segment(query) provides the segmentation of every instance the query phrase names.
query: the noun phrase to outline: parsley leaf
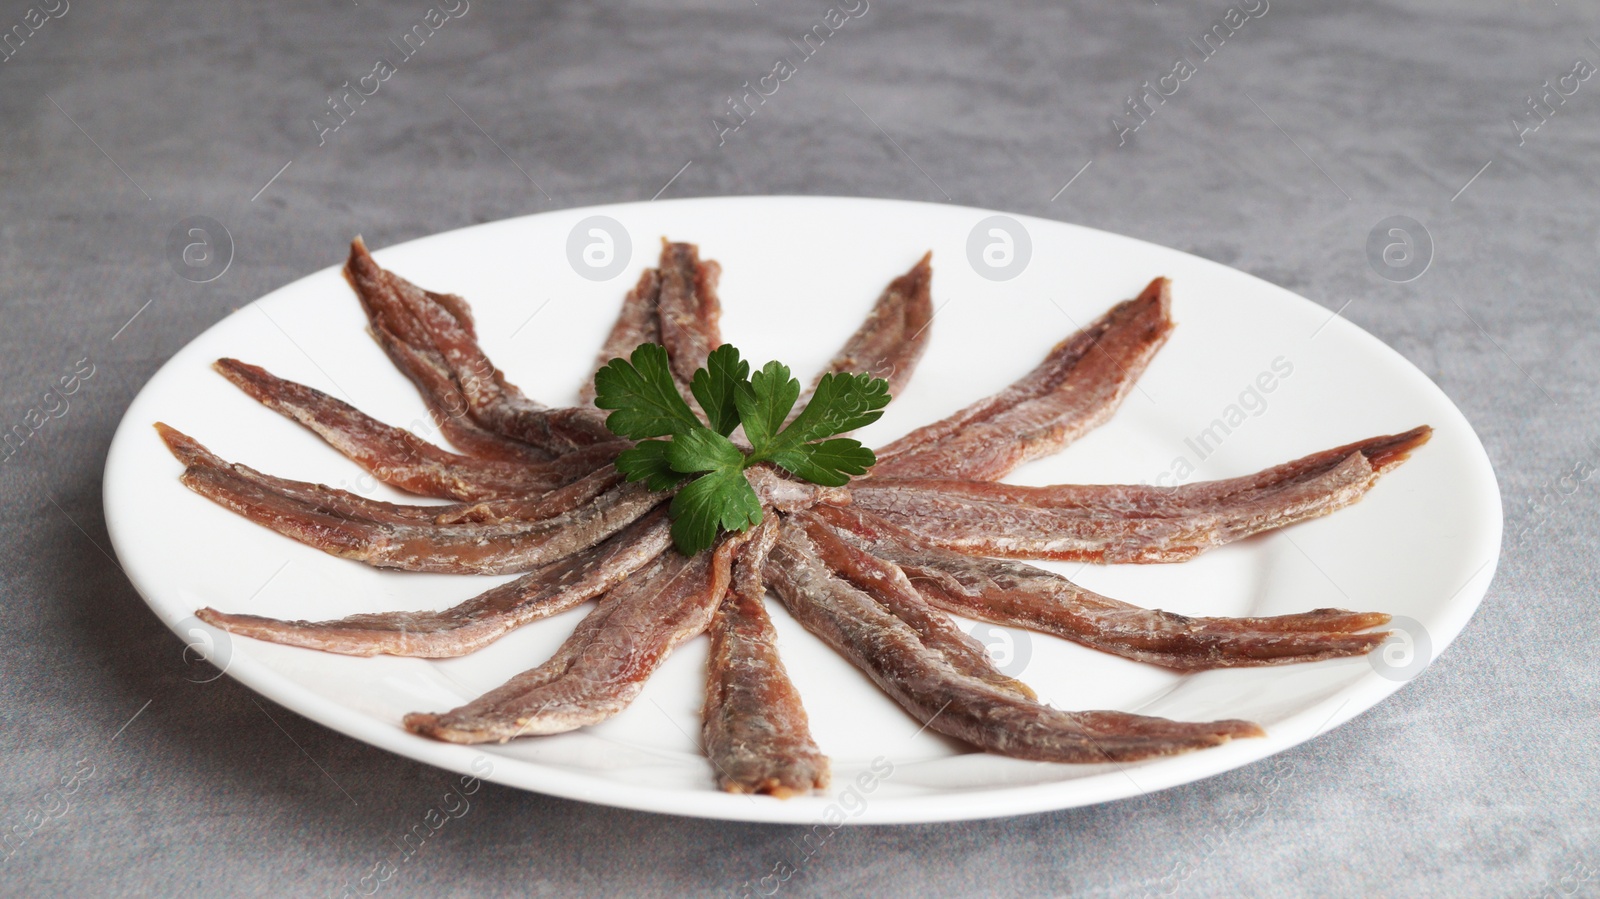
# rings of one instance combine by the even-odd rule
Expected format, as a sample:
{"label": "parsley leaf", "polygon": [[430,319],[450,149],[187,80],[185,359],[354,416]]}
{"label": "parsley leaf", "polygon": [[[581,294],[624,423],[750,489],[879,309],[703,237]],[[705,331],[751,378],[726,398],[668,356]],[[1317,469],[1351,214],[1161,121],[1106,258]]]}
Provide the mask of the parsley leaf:
{"label": "parsley leaf", "polygon": [[773,360],[754,374],[736,396],[737,407],[747,436],[754,448],[764,447],[782,427],[800,394],[800,383],[791,377],[789,368]]}
{"label": "parsley leaf", "polygon": [[669,512],[673,519],[672,532],[675,545],[682,554],[691,555],[711,547],[715,541],[719,527],[731,531],[742,531],[761,522],[762,516],[760,501],[744,475],[742,467],[720,469],[693,480],[674,497]]}
{"label": "parsley leaf", "polygon": [[616,468],[630,481],[645,480],[650,490],[661,491],[671,489],[687,476],[672,469],[667,454],[673,443],[663,440],[645,440],[618,455],[615,461]]}
{"label": "parsley leaf", "polygon": [[876,461],[873,451],[852,438],[836,438],[819,442],[802,444],[778,451],[772,458],[774,463],[801,478],[823,486],[840,487],[848,484],[850,476],[864,474]]}
{"label": "parsley leaf", "polygon": [[726,437],[702,426],[679,436],[670,443],[666,456],[673,470],[687,474],[731,468],[742,470],[745,463],[745,455]]}
{"label": "parsley leaf", "polygon": [[711,427],[717,434],[727,437],[741,424],[735,398],[741,386],[747,381],[750,371],[749,363],[741,359],[738,350],[730,344],[723,344],[709,354],[706,367],[695,371],[691,383],[691,392],[706,414]]}
{"label": "parsley leaf", "polygon": [[[674,544],[688,556],[712,547],[721,531],[742,531],[762,521],[761,502],[744,473],[752,465],[769,462],[800,478],[824,486],[843,486],[875,464],[875,454],[855,439],[838,436],[876,421],[890,398],[885,381],[862,374],[829,373],[822,378],[805,408],[789,420],[802,390],[787,366],[771,361],[755,372],[732,345],[720,345],[691,379],[690,391],[707,416],[703,424],[680,395],[663,347],[648,343],[635,349],[629,360],[613,359],[596,374],[596,406],[613,411],[606,421],[610,431],[640,442],[617,456],[616,467],[630,481],[644,481],[653,491],[677,490],[669,509]],[[751,445],[747,452],[729,438],[741,425]]]}
{"label": "parsley leaf", "polygon": [[775,441],[783,448],[851,431],[876,421],[889,401],[886,381],[864,374],[829,373],[821,378],[808,404]]}
{"label": "parsley leaf", "polygon": [[635,440],[679,434],[702,425],[679,394],[672,378],[665,347],[655,344],[643,344],[634,350],[629,361],[614,358],[595,374],[596,395],[595,404],[598,408],[616,410],[606,420],[607,427],[618,435]]}

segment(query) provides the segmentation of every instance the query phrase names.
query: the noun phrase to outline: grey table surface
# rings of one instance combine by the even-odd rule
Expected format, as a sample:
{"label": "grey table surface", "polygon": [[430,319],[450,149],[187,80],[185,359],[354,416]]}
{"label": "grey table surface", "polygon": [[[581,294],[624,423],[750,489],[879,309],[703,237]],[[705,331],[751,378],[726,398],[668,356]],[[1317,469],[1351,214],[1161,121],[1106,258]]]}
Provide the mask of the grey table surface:
{"label": "grey table surface", "polygon": [[[162,4],[11,0],[0,7],[8,37],[0,77],[0,425],[33,431],[45,392],[86,358],[94,370],[0,469],[0,830],[6,833],[0,894],[340,894],[371,870],[453,776],[361,744],[264,701],[230,679],[194,684],[180,643],[147,609],[111,558],[101,505],[100,473],[112,431],[137,389],[178,348],[238,306],[328,263],[357,231],[379,246],[477,222],[557,208],[665,196],[800,193],[945,201],[1051,217],[1143,238],[1235,266],[1307,296],[1374,333],[1434,379],[1474,423],[1497,469],[1506,510],[1506,550],[1485,602],[1458,641],[1397,695],[1339,729],[1270,761],[1166,792],[1096,807],[971,823],[842,829],[788,880],[759,880],[794,853],[798,828],[713,822],[592,806],[494,786],[377,889],[393,895],[552,894],[1339,894],[1558,895],[1599,893],[1596,629],[1585,629],[1595,603],[1600,329],[1596,327],[1600,121],[1600,9],[1576,0],[1493,3],[1206,3],[840,3],[844,24],[746,123],[719,145],[713,118],[830,12],[823,0],[518,5],[459,0],[437,6],[445,22],[322,147],[313,120],[342,81],[366,75],[429,10],[425,0]],[[223,277],[203,282],[168,250],[174,225],[197,214],[225,224],[236,249]],[[1369,232],[1393,214],[1420,222],[1435,248],[1425,274],[1405,283],[1367,252]],[[1195,68],[1120,146],[1128,94],[1169,74],[1180,56]],[[1206,57],[1195,41],[1231,19],[1233,35]],[[76,771],[78,790],[63,810],[51,790]],[[1541,115],[1528,102],[1548,84],[1561,93]],[[1259,816],[1262,777],[1276,771],[1279,784]]]}

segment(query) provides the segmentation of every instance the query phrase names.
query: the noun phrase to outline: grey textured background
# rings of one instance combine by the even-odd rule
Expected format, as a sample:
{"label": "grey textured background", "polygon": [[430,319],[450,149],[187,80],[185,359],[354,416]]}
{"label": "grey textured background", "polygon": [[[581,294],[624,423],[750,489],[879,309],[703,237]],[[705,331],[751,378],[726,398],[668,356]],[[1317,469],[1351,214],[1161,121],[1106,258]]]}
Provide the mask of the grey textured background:
{"label": "grey textured background", "polygon": [[[743,81],[761,76],[829,8],[820,0],[522,6],[474,0],[319,149],[310,121],[335,85],[359,76],[428,10],[425,0],[155,4],[74,0],[0,65],[0,427],[21,423],[49,386],[87,355],[97,372],[0,473],[0,828],[21,824],[81,758],[95,769],[71,805],[0,863],[0,893],[335,894],[381,860],[453,777],[334,734],[223,680],[192,684],[179,642],[149,613],[106,553],[99,475],[112,429],[137,389],[171,353],[235,307],[336,259],[353,232],[379,246],[459,226],[554,208],[651,197],[690,159],[663,196],[810,193],[949,201],[1059,218],[1151,240],[1236,266],[1313,298],[1376,334],[1434,378],[1474,422],[1498,470],[1507,513],[1507,552],[1483,607],[1455,645],[1401,693],[1344,727],[1273,761],[1153,796],[1093,808],[977,823],[842,830],[778,894],[1279,894],[1600,894],[1595,627],[1597,484],[1581,476],[1600,463],[1596,329],[1600,79],[1590,79],[1520,148],[1510,123],[1529,93],[1583,59],[1600,65],[1600,9],[1574,1],[1320,4],[1278,0],[1231,39],[1121,148],[1108,121],[1140,81],[1157,77],[1229,8],[1222,1],[1088,4],[872,1],[720,149],[708,120]],[[385,894],[732,894],[795,855],[796,828],[728,824],[612,810],[491,786],[379,890]],[[1428,273],[1407,285],[1378,278],[1365,256],[1368,230],[1392,213],[1423,221],[1438,248]],[[165,246],[174,223],[198,213],[223,221],[238,246],[226,275],[201,285],[177,277]],[[23,22],[28,4],[5,0],[0,28]]]}

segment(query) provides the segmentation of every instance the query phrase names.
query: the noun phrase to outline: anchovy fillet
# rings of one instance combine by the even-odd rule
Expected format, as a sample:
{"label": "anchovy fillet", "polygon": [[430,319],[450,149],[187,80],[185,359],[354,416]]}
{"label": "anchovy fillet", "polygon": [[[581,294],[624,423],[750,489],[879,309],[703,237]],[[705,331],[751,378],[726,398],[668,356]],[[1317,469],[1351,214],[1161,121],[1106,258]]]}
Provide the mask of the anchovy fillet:
{"label": "anchovy fillet", "polygon": [[993,687],[1029,699],[1035,699],[1037,694],[1027,685],[1004,674],[995,668],[983,645],[960,630],[946,613],[929,605],[898,565],[872,555],[847,540],[814,515],[800,511],[790,519],[803,527],[817,558],[833,572],[869,595],[887,610],[912,628],[926,648],[942,656],[945,662],[961,674],[981,680]]}
{"label": "anchovy fillet", "polygon": [[716,290],[720,275],[720,265],[714,261],[699,259],[697,245],[685,243],[674,243],[664,240],[659,266],[659,286],[657,308],[661,342],[668,354],[671,370],[682,392],[687,396],[694,371],[705,366],[710,352],[720,346],[720,300]]}
{"label": "anchovy fillet", "polygon": [[908,383],[931,335],[930,327],[934,311],[931,298],[931,251],[906,273],[896,278],[885,288],[861,325],[812,384],[813,391],[823,375],[830,373],[864,373],[887,381],[889,394],[896,397]]}
{"label": "anchovy fillet", "polygon": [[645,682],[676,646],[706,630],[729,583],[730,556],[742,540],[730,537],[715,550],[687,558],[673,552],[662,553],[648,568],[611,590],[548,662],[511,679],[504,685],[459,708],[443,713],[415,713],[405,716],[404,726],[415,733],[455,743],[506,742],[515,738],[564,732],[603,721],[626,708],[638,696]]}
{"label": "anchovy fillet", "polygon": [[[466,407],[465,413],[483,429],[557,455],[596,443],[616,443],[617,437],[604,427],[604,416],[590,407],[550,408],[530,399],[509,382],[478,346],[472,329],[463,325],[453,310],[466,304],[458,297],[441,303],[439,294],[426,291],[379,267],[359,237],[352,244],[345,274],[358,294],[375,331],[386,331],[416,352],[410,355],[391,353],[391,358],[426,393],[440,372],[448,374]],[[411,368],[424,358],[437,367],[433,379]],[[433,403],[449,403],[450,397],[434,396]]]}
{"label": "anchovy fillet", "polygon": [[320,622],[282,620],[263,616],[228,613],[205,607],[195,614],[202,620],[232,633],[278,643],[350,655],[369,656],[380,654],[433,658],[457,657],[474,652],[521,625],[563,612],[606,592],[656,559],[670,546],[670,525],[660,508],[596,545],[545,566],[448,609],[435,612],[394,612],[352,615],[341,619]]}
{"label": "anchovy fillet", "polygon": [[1423,427],[1403,434],[1379,437],[1316,454],[1247,477],[1169,488],[1134,485],[1028,487],[937,479],[903,480],[868,478],[850,490],[854,504],[894,522],[943,547],[969,554],[1008,558],[1125,563],[1180,562],[1213,548],[1254,534],[1319,517],[1356,502],[1376,483],[1381,473],[1401,464],[1411,450],[1427,440],[1432,430]]}
{"label": "anchovy fillet", "polygon": [[277,377],[259,367],[224,357],[213,364],[216,371],[264,405],[305,426],[364,469],[386,483],[415,494],[465,500],[478,500],[549,489],[582,475],[559,463],[515,462],[468,457],[445,451],[405,430],[384,424],[347,404],[313,388]]}
{"label": "anchovy fillet", "polygon": [[352,517],[311,500],[278,490],[269,482],[242,474],[225,463],[213,464],[210,459],[191,455],[180,481],[194,491],[247,518],[291,538],[328,553],[383,568],[458,574],[505,574],[526,572],[587,548],[616,533],[667,499],[667,495],[651,491],[642,484],[622,484],[610,489],[585,506],[546,519],[445,525],[390,516],[385,520]]}
{"label": "anchovy fillet", "polygon": [[721,603],[709,629],[711,644],[702,733],[704,749],[714,769],[719,788],[729,792],[765,794],[785,798],[828,786],[830,765],[813,740],[805,710],[779,656],[776,634],[764,606],[765,588],[761,572],[778,530],[778,517],[769,515],[735,556],[731,586]]}
{"label": "anchovy fillet", "polygon": [[1003,391],[975,403],[941,421],[916,430],[878,450],[874,477],[931,477],[995,480],[1027,461],[1056,451],[1111,417],[1172,329],[1168,280],[1158,277],[1136,298],[1117,305],[1091,325],[1056,346],[1038,367]]}
{"label": "anchovy fillet", "polygon": [[1329,609],[1270,617],[1202,618],[1143,608],[1096,594],[1054,573],[1018,562],[967,556],[935,546],[907,530],[860,510],[818,505],[814,514],[858,541],[866,551],[898,565],[928,602],[949,612],[997,624],[1052,634],[1108,653],[1177,670],[1194,671],[1225,667],[1255,667],[1314,661],[1365,654],[1386,640],[1388,632],[1358,633],[1388,623],[1389,615]]}
{"label": "anchovy fillet", "polygon": [[[636,347],[649,343],[660,344],[662,340],[659,315],[660,273],[655,269],[645,269],[636,284],[625,297],[618,317],[606,339],[594,365],[595,372],[616,358],[627,358]],[[593,373],[580,388],[580,401],[591,405],[595,396]]]}
{"label": "anchovy fillet", "polygon": [[864,592],[834,575],[816,558],[809,540],[799,528],[786,525],[769,558],[765,574],[790,612],[812,632],[863,670],[874,682],[928,728],[998,754],[1041,761],[1078,762],[1132,761],[1218,745],[1231,739],[1263,735],[1258,726],[1241,720],[1188,723],[1115,711],[1064,712],[1023,698],[955,670],[942,655],[926,646],[913,629]]}

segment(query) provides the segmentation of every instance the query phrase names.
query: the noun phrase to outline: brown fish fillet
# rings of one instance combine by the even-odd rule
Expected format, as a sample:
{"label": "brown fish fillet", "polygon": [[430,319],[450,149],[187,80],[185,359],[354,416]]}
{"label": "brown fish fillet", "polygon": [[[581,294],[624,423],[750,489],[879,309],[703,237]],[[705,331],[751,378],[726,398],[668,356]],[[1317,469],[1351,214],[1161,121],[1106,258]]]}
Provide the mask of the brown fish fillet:
{"label": "brown fish fillet", "polygon": [[1117,305],[1091,325],[1056,346],[1038,367],[1003,391],[975,403],[945,419],[916,430],[877,451],[878,462],[871,476],[904,478],[927,477],[990,480],[1001,477],[1023,463],[1058,450],[1111,417],[1171,331],[1169,282],[1158,277],[1136,298]]}
{"label": "brown fish fillet", "polygon": [[[452,309],[465,304],[458,296],[442,303],[439,295],[424,290],[378,266],[359,237],[352,244],[345,275],[358,294],[375,331],[385,330],[417,352],[411,357],[391,353],[392,360],[426,392],[435,379],[409,368],[421,359],[429,359],[453,381],[471,419],[488,431],[526,443],[546,452],[561,454],[577,448],[618,440],[604,425],[604,415],[589,407],[549,408],[529,398],[509,382],[480,348],[471,329],[463,326]],[[432,401],[444,405],[451,400],[437,395]]]}
{"label": "brown fish fillet", "polygon": [[569,512],[593,500],[622,482],[622,475],[609,465],[582,479],[548,491],[483,502],[420,505],[389,503],[324,485],[270,476],[242,464],[226,462],[189,436],[159,421],[155,427],[168,448],[185,466],[208,466],[222,469],[280,495],[309,504],[313,510],[344,518],[404,524],[439,524],[492,523],[542,520]]}
{"label": "brown fish fillet", "polygon": [[1383,474],[1402,463],[1432,436],[1432,428],[1423,425],[1403,433],[1374,437],[1315,453],[1247,476],[1166,487],[1151,485],[1083,485],[1021,486],[995,482],[932,478],[875,478],[856,482],[850,487],[853,496],[876,491],[908,491],[964,500],[1065,511],[1085,516],[1120,518],[1181,518],[1198,513],[1222,511],[1231,503],[1323,475],[1357,453],[1364,455],[1375,474]]}
{"label": "brown fish fillet", "polygon": [[[625,296],[621,310],[596,360],[593,370],[597,371],[615,358],[628,358],[635,348],[646,343],[660,344],[662,340],[658,310],[660,287],[660,273],[655,269],[644,269],[637,284]],[[595,396],[594,376],[592,372],[580,389],[580,402],[591,405]]]}
{"label": "brown fish fillet", "polygon": [[459,509],[469,508],[474,504],[458,503],[426,505],[398,504],[372,499],[347,491],[318,484],[270,476],[244,465],[223,460],[193,438],[162,422],[157,422],[154,426],[162,440],[177,459],[187,467],[208,467],[221,469],[272,492],[306,503],[313,509],[336,517],[407,524],[428,524],[436,521],[439,514]]}
{"label": "brown fish fillet", "polygon": [[715,771],[718,786],[726,792],[768,794],[784,799],[828,786],[830,765],[811,737],[806,712],[779,656],[776,635],[764,605],[765,589],[760,573],[778,529],[777,515],[768,515],[735,556],[731,584],[709,628],[711,643],[702,733],[704,749]]}
{"label": "brown fish fillet", "polygon": [[514,581],[498,586],[451,608],[435,612],[394,612],[352,615],[342,619],[318,622],[290,621],[245,614],[233,614],[205,608],[195,612],[200,619],[232,633],[278,643],[358,656],[383,654],[433,658],[456,657],[476,651],[523,624],[562,612],[606,592],[662,554],[671,545],[670,526],[664,507],[659,508],[597,545],[535,570]]}
{"label": "brown fish fillet", "polygon": [[664,239],[659,265],[658,317],[661,341],[667,352],[674,377],[686,398],[694,371],[706,365],[708,354],[720,345],[720,301],[716,290],[721,268],[715,261],[699,259],[697,245],[686,243],[671,243]]}
{"label": "brown fish fillet", "polygon": [[552,453],[487,429],[472,418],[467,400],[461,391],[446,359],[435,347],[428,332],[411,312],[413,306],[435,312],[442,308],[454,334],[475,341],[475,332],[467,302],[458,296],[427,291],[375,265],[359,236],[352,244],[352,259],[345,269],[346,279],[356,291],[368,316],[371,333],[399,370],[412,380],[447,438],[465,451],[488,458],[549,458]]}
{"label": "brown fish fillet", "polygon": [[466,500],[479,500],[551,489],[583,475],[557,462],[516,462],[475,458],[447,452],[405,430],[380,423],[350,405],[307,386],[276,377],[260,367],[224,357],[212,366],[221,374],[264,405],[305,426],[364,469],[386,483],[419,495]]}
{"label": "brown fish fillet", "polygon": [[313,503],[276,492],[226,469],[191,465],[179,479],[183,484],[218,504],[272,530],[330,554],[383,568],[458,574],[500,574],[523,573],[578,552],[614,534],[670,497],[650,491],[641,484],[624,484],[610,490],[585,507],[539,521],[447,525],[364,520],[330,513]]}
{"label": "brown fish fillet", "polygon": [[[1379,474],[1358,444],[1343,457],[1324,452],[1249,477],[1166,489],[1143,486],[1090,486],[1022,487],[958,481],[865,481],[851,491],[854,504],[909,529],[943,547],[965,553],[1009,558],[1118,563],[1160,563],[1184,561],[1210,549],[1254,534],[1323,516],[1358,501],[1378,481]],[[1372,455],[1387,469],[1399,464],[1432,431],[1419,429],[1397,446],[1396,437],[1374,438],[1383,450]]]}
{"label": "brown fish fillet", "polygon": [[868,553],[854,543],[842,538],[840,533],[810,513],[800,512],[788,519],[804,528],[818,559],[834,573],[868,594],[882,606],[916,631],[923,645],[942,656],[947,663],[959,673],[983,681],[996,688],[1028,699],[1037,699],[1031,687],[996,670],[983,645],[959,629],[946,613],[929,605],[898,566]]}
{"label": "brown fish fillet", "polygon": [[770,463],[762,462],[745,469],[745,477],[759,498],[764,508],[770,508],[782,512],[790,512],[811,507],[819,502],[830,502],[841,505],[849,505],[850,495],[848,489],[823,486],[799,479]]}
{"label": "brown fish fillet", "polygon": [[423,354],[402,341],[379,320],[374,320],[369,331],[401,373],[411,380],[429,409],[430,416],[450,443],[467,454],[483,458],[519,461],[552,459],[555,454],[490,431],[471,418],[466,401],[436,354]]}
{"label": "brown fish fillet", "polygon": [[891,282],[879,297],[861,325],[813,382],[812,391],[823,375],[830,373],[864,373],[888,381],[891,396],[897,395],[909,381],[927,345],[934,310],[931,299],[931,251],[911,269]]}
{"label": "brown fish fillet", "polygon": [[1382,643],[1388,632],[1354,633],[1388,623],[1389,615],[1329,609],[1273,617],[1201,618],[1138,607],[1091,592],[1056,574],[1018,562],[969,557],[937,547],[910,532],[861,510],[818,506],[815,515],[858,540],[866,551],[900,565],[927,601],[947,611],[988,622],[1047,633],[1126,658],[1186,671],[1289,664],[1365,654]]}
{"label": "brown fish fillet", "polygon": [[1317,476],[1253,496],[1241,497],[1217,512],[1197,512],[1177,518],[1084,516],[1073,511],[978,501],[947,494],[910,490],[853,492],[854,504],[903,526],[942,547],[967,554],[1005,558],[1110,563],[1172,563],[1186,561],[1207,550],[1248,536],[1324,515],[1358,501],[1378,478],[1361,454],[1353,454],[1340,465]]}
{"label": "brown fish fillet", "polygon": [[[480,406],[495,403],[535,411],[546,409],[509,383],[476,344],[474,330],[463,326],[448,304],[438,302],[443,295],[428,291],[377,265],[359,236],[352,243],[345,271],[373,325],[380,326],[448,373],[476,418]],[[456,296],[453,305],[462,306],[466,301]]]}
{"label": "brown fish fillet", "polygon": [[547,492],[453,506],[438,513],[433,520],[440,524],[487,523],[540,520],[568,512],[596,499],[623,482],[623,475],[612,465],[606,465],[586,477]]}
{"label": "brown fish fillet", "polygon": [[638,696],[646,681],[676,646],[706,630],[730,581],[730,558],[742,538],[727,538],[713,551],[685,557],[675,552],[662,552],[648,568],[612,589],[547,663],[522,674],[466,705],[445,713],[415,713],[405,716],[404,726],[413,732],[444,741],[460,743],[506,742],[517,737],[558,733],[601,722],[623,710]]}
{"label": "brown fish fillet", "polygon": [[956,671],[940,653],[927,647],[913,629],[866,593],[832,574],[815,556],[814,546],[800,529],[786,523],[766,565],[766,576],[783,602],[802,624],[864,671],[881,688],[928,728],[1002,755],[1042,761],[1091,763],[1132,761],[1218,745],[1231,739],[1263,735],[1258,725],[1239,720],[1187,723],[1115,711],[1065,712],[1028,700]]}

